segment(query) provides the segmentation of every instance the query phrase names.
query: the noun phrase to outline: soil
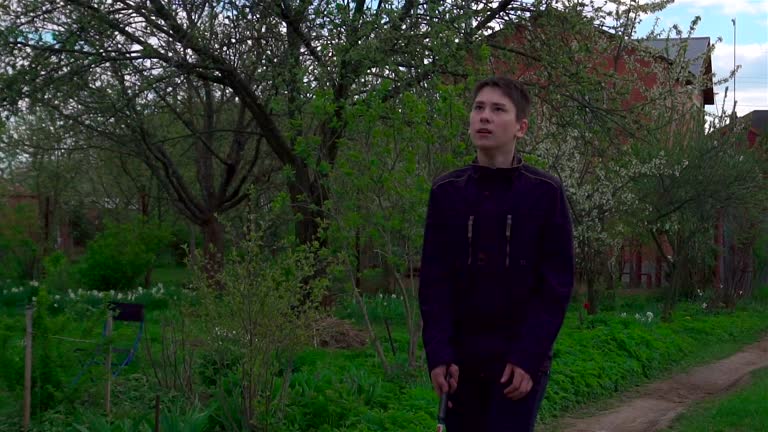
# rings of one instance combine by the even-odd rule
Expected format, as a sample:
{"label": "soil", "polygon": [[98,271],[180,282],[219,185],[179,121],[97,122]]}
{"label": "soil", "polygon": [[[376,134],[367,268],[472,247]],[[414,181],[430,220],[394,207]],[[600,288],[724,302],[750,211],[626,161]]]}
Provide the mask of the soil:
{"label": "soil", "polygon": [[723,360],[694,368],[689,371],[665,380],[646,385],[622,397],[620,403],[617,407],[586,418],[566,418],[544,429],[551,432],[650,432],[659,431],[670,426],[672,420],[694,402],[725,393],[745,383],[753,371],[768,367],[768,336],[759,342],[746,347],[739,352]]}

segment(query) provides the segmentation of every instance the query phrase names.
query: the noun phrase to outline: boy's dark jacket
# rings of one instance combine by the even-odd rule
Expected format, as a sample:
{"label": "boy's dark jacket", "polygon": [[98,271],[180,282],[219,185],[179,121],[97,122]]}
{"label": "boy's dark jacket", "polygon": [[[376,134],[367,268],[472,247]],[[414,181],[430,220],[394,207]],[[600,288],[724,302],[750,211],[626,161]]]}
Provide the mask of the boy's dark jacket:
{"label": "boy's dark jacket", "polygon": [[574,283],[574,265],[572,225],[562,185],[556,178],[543,171],[524,164],[518,155],[511,168],[491,168],[473,164],[441,176],[433,183],[428,206],[420,275],[419,298],[423,322],[423,338],[429,370],[443,364],[482,364],[484,360],[502,359],[523,369],[532,377],[548,365],[550,351],[562,325]]}

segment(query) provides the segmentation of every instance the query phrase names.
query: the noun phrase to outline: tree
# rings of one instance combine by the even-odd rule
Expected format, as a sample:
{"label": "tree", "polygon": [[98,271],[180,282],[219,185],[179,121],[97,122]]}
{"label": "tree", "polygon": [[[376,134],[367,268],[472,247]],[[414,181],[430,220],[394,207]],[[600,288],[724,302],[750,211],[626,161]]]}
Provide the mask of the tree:
{"label": "tree", "polygon": [[[499,21],[512,21],[533,9],[515,1],[449,2],[334,1],[206,2],[121,1],[93,2],[78,0],[47,2],[3,0],[0,6],[7,18],[2,23],[2,82],[9,91],[4,98],[6,106],[59,102],[59,114],[85,124],[95,115],[102,118],[100,133],[119,130],[121,144],[143,145],[143,159],[151,163],[154,174],[168,184],[184,213],[203,226],[211,243],[218,240],[214,211],[225,211],[238,203],[237,180],[212,190],[209,180],[211,160],[219,160],[229,169],[237,164],[211,150],[211,111],[201,117],[209,121],[191,131],[198,141],[198,177],[206,205],[197,206],[187,185],[178,179],[171,154],[161,151],[155,131],[144,122],[176,87],[190,87],[186,95],[197,94],[197,109],[215,106],[215,100],[230,100],[238,107],[229,156],[241,155],[248,137],[259,135],[280,163],[292,172],[288,185],[295,211],[301,216],[296,229],[299,238],[308,243],[317,233],[327,192],[324,182],[335,161],[349,123],[345,112],[384,83],[389,83],[384,98],[390,100],[440,74],[462,74],[465,53]],[[81,89],[98,90],[78,112]]]}
{"label": "tree", "polygon": [[[551,10],[537,15],[530,25],[511,33],[500,34],[490,42],[492,64],[498,68],[510,68],[531,84],[538,104],[533,110],[528,137],[519,144],[521,150],[532,155],[534,162],[558,175],[566,188],[574,224],[578,278],[586,287],[590,314],[598,312],[598,283],[613,287],[618,273],[616,262],[619,246],[629,232],[627,225],[638,199],[632,185],[633,179],[653,173],[662,166],[660,157],[640,159],[633,152],[636,147],[655,146],[658,141],[668,142],[668,134],[677,125],[685,123],[688,115],[703,116],[703,109],[691,110],[684,102],[706,85],[706,77],[690,77],[688,71],[691,61],[680,55],[673,59],[662,59],[642,46],[642,41],[630,40],[642,14],[653,12],[665,7],[668,2],[656,2],[645,5],[625,5],[618,1],[611,7],[596,7],[575,3],[562,10]],[[656,81],[656,86],[646,87],[647,81]],[[517,45],[525,47],[527,52],[519,52]],[[647,37],[659,36],[655,31]],[[689,33],[695,29],[696,19]]]}
{"label": "tree", "polygon": [[402,302],[408,334],[408,367],[413,369],[417,366],[418,342],[421,337],[421,320],[419,315],[416,273],[420,258],[426,203],[432,181],[441,174],[467,161],[471,152],[466,144],[466,89],[464,85],[450,86],[438,85],[435,92],[406,93],[395,103],[372,99],[350,110],[349,114],[359,120],[350,126],[349,135],[355,144],[341,147],[335,170],[330,174],[328,212],[332,218],[330,238],[332,247],[347,260],[353,298],[363,311],[369,333],[384,368],[389,370],[389,364],[369,317],[360,290],[361,261],[364,255],[374,254],[388,279],[389,293]]}
{"label": "tree", "polygon": [[[636,179],[635,187],[639,198],[636,214],[644,216],[637,228],[644,231],[657,247],[671,273],[671,281],[666,294],[664,317],[670,319],[679,296],[698,288],[704,288],[711,283],[715,261],[714,228],[720,214],[727,220],[739,219],[738,227],[754,229],[762,224],[768,200],[768,180],[765,163],[756,152],[739,145],[743,132],[742,128],[730,126],[725,131],[721,128],[728,116],[712,119],[709,131],[702,120],[692,127],[679,129],[673,134],[671,143],[661,142],[657,145],[636,149],[643,159],[662,152],[666,155],[663,166],[655,173]],[[716,287],[716,297],[726,305],[733,306],[735,298],[735,278],[726,276],[726,287]],[[749,245],[754,242],[756,233],[748,230],[745,244]],[[674,255],[664,253],[662,243],[668,240]],[[730,275],[738,274],[737,269],[731,269]]]}

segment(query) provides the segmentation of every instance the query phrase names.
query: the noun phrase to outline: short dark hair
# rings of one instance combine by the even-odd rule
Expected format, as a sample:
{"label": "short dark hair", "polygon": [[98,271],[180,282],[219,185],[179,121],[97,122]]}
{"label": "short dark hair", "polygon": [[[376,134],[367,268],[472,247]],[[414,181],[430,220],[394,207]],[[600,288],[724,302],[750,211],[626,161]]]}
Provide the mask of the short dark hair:
{"label": "short dark hair", "polygon": [[510,78],[497,76],[485,79],[476,84],[473,92],[472,101],[476,99],[478,94],[486,87],[492,87],[497,88],[508,98],[512,101],[516,111],[516,117],[518,121],[528,118],[531,101],[530,95],[521,82]]}

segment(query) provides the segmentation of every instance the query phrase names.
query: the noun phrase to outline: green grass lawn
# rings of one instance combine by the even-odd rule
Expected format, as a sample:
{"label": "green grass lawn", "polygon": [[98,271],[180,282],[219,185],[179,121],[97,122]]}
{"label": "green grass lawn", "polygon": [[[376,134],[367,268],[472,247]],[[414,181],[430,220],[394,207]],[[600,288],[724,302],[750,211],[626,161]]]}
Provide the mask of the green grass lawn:
{"label": "green grass lawn", "polygon": [[681,417],[668,432],[755,432],[768,430],[768,369],[763,369],[752,374],[752,378],[747,386],[721,398],[700,403],[685,413]]}
{"label": "green grass lawn", "polygon": [[163,266],[153,270],[152,275],[152,284],[155,285],[161,283],[166,286],[184,287],[190,279],[191,273],[187,267],[183,266]]}

